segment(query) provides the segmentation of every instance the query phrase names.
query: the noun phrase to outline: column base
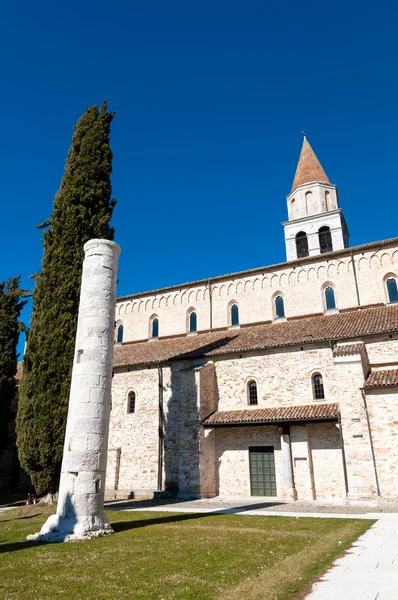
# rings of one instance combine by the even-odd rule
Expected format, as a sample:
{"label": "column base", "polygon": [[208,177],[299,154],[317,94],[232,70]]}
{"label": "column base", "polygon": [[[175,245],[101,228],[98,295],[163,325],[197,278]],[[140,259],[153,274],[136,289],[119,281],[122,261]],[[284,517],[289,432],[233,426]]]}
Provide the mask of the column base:
{"label": "column base", "polygon": [[49,517],[38,534],[28,535],[26,539],[29,541],[62,542],[82,540],[87,540],[95,537],[99,537],[112,534],[113,530],[105,513],[101,515],[85,517],[66,517],[55,514]]}

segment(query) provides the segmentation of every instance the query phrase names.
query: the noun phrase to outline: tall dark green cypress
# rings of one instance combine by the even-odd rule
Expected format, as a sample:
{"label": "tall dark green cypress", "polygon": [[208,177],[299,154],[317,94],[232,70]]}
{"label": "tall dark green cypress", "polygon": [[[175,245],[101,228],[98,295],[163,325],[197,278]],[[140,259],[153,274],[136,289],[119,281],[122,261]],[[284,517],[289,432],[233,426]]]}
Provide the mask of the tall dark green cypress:
{"label": "tall dark green cypress", "polygon": [[109,112],[105,101],[99,109],[95,105],[88,108],[75,127],[60,188],[55,197],[52,213],[48,222],[42,225],[46,227],[43,238],[44,253],[41,272],[34,277],[33,308],[26,352],[23,363],[23,375],[17,420],[17,439],[19,458],[22,465],[28,472],[39,494],[54,494],[58,488],[65,430],[77,321],[84,243],[93,238],[113,239],[114,231],[109,225],[115,203],[111,198],[112,153],[110,143],[110,128],[114,113]]}
{"label": "tall dark green cypress", "polygon": [[20,289],[20,277],[16,276],[4,282],[0,283],[0,451],[6,448],[8,437],[8,428],[11,415],[11,406],[16,394],[17,388],[15,376],[17,371],[17,348],[21,326],[19,319],[23,307],[27,302],[21,299],[26,293]]}

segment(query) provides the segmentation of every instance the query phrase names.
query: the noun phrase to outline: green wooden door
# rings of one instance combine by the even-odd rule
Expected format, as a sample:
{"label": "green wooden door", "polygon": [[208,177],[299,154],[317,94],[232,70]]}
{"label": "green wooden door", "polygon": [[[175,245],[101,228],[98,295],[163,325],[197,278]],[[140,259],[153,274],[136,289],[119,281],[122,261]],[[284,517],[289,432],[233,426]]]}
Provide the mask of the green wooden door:
{"label": "green wooden door", "polygon": [[277,496],[275,467],[274,450],[274,446],[264,446],[262,447],[253,447],[249,448],[250,468],[251,492],[252,496]]}

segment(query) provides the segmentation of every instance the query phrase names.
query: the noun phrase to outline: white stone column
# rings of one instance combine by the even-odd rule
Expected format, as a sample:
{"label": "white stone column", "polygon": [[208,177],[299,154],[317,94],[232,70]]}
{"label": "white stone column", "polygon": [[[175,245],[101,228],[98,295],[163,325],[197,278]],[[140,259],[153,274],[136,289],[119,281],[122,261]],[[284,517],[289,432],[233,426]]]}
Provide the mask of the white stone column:
{"label": "white stone column", "polygon": [[104,497],[111,396],[117,266],[120,248],[115,242],[93,238],[84,245],[85,256],[83,267],[75,352],[62,466],[57,513],[49,518],[39,533],[28,538],[53,541],[66,541],[70,539],[84,539],[113,532],[104,511]]}
{"label": "white stone column", "polygon": [[290,438],[290,431],[286,428],[282,428],[281,441],[282,462],[283,474],[283,483],[285,496],[288,496],[289,499],[296,500],[297,498],[296,492],[294,484],[293,471],[291,451]]}

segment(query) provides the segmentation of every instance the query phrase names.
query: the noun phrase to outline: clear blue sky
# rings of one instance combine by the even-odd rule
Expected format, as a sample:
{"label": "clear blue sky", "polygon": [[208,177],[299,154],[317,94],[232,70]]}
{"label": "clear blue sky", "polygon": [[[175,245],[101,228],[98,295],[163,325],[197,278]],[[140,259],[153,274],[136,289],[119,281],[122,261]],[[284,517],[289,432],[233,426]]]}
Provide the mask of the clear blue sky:
{"label": "clear blue sky", "polygon": [[185,2],[70,1],[66,3],[21,1],[2,6],[0,39],[2,92],[1,195],[0,280],[21,273],[23,287],[33,287],[29,275],[39,270],[42,255],[41,232],[34,227],[49,216],[62,174],[74,124],[88,105],[108,99],[109,108],[116,111],[112,133],[114,158],[113,189],[117,202],[113,222],[121,248],[119,295],[127,294],[278,262],[285,260],[282,223],[287,217],[285,198],[290,190],[305,128],[309,139],[331,181],[338,186],[353,245],[397,235],[396,175],[398,160],[398,67],[397,4],[365,1],[303,2]]}

